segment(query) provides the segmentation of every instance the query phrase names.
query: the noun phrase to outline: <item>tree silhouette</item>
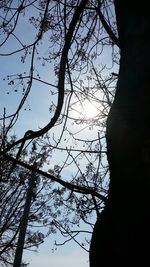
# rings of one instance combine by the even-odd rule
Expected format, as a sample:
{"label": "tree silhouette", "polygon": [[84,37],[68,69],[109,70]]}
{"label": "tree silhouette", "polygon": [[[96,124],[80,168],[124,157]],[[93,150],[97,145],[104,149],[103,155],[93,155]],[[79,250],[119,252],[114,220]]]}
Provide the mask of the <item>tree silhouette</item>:
{"label": "tree silhouette", "polygon": [[[57,216],[51,211],[53,217],[52,230],[59,229],[63,235],[67,235],[67,240],[74,239],[78,242],[76,236],[80,233],[80,229],[70,230],[75,223],[80,226],[80,220],[90,226],[89,232],[93,232],[93,225],[90,219],[95,212],[98,219],[95,225],[90,250],[90,266],[126,266],[129,261],[133,264],[147,262],[149,233],[149,207],[148,203],[149,185],[148,179],[149,175],[149,96],[148,85],[149,41],[147,37],[149,32],[149,20],[145,10],[147,5],[143,3],[140,11],[135,4],[133,9],[130,3],[104,0],[100,1],[85,0],[77,1],[69,0],[57,1],[23,0],[21,1],[1,1],[1,32],[0,57],[11,58],[22,62],[22,71],[17,73],[8,73],[3,79],[3,84],[12,88],[7,90],[8,96],[16,94],[16,98],[19,102],[14,112],[6,114],[7,108],[2,116],[3,132],[1,150],[1,159],[4,163],[9,162],[10,166],[6,177],[9,182],[15,170],[16,166],[37,174],[42,178],[42,184],[46,178],[53,182],[53,186],[50,190],[54,201],[54,207],[58,208]],[[22,119],[22,112],[29,112],[33,107],[28,105],[28,100],[36,86],[48,89],[50,97],[48,122],[44,124],[37,129],[28,127],[20,138],[7,144],[3,141],[7,135],[9,141],[11,132]],[[29,154],[33,140],[37,147],[37,155],[34,162],[22,157],[26,148]],[[47,165],[35,167],[34,163],[38,163],[38,156],[46,155]],[[88,109],[94,106],[96,111],[93,116],[87,116],[84,108]],[[49,68],[52,72],[45,78],[42,68]],[[25,25],[29,34],[22,34],[21,25]],[[63,204],[66,209],[67,216],[63,216]],[[72,172],[65,180],[66,172],[70,173],[70,167]],[[62,152],[64,158],[58,161]],[[109,189],[107,197],[108,183]]]}
{"label": "tree silhouette", "polygon": [[[107,134],[106,132],[109,165],[110,173],[110,183],[108,197],[108,201],[105,209],[98,220],[95,229],[96,236],[93,235],[93,241],[91,247],[91,266],[110,266],[145,265],[149,263],[148,254],[149,230],[149,190],[148,182],[149,172],[148,168],[149,134],[149,99],[148,68],[150,55],[149,48],[149,40],[147,37],[149,30],[149,19],[145,11],[146,3],[143,3],[141,11],[135,5],[135,9],[131,8],[131,5],[127,2],[114,1],[118,28],[119,40],[121,52],[120,67],[116,92],[114,101],[107,120]],[[101,256],[97,253],[101,253]]]}

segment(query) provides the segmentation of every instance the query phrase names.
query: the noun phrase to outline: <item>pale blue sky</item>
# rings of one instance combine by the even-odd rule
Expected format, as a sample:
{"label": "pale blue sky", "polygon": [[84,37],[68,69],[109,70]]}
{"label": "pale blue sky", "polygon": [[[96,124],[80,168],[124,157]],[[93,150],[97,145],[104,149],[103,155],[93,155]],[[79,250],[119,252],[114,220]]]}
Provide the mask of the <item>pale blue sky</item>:
{"label": "pale blue sky", "polygon": [[[29,267],[71,267],[88,267],[88,253],[84,251],[78,246],[71,242],[70,243],[60,247],[53,253],[52,252],[53,245],[55,240],[59,241],[60,235],[55,234],[57,236],[52,235],[47,238],[43,245],[40,246],[37,253],[33,252],[24,252],[24,259],[30,263]],[[42,84],[35,81],[30,95],[28,99],[28,103],[25,103],[24,107],[26,108],[26,111],[21,111],[19,119],[15,127],[13,128],[12,133],[14,133],[19,137],[23,136],[25,131],[29,129],[36,130],[40,127],[44,126],[49,120],[50,115],[48,111],[51,99],[48,86],[43,86]],[[4,106],[6,109],[6,114],[8,115],[15,111],[18,103],[21,96],[21,92],[14,92],[12,87],[6,84],[8,83],[7,78],[3,81],[7,74],[17,74],[20,70],[20,73],[24,72],[25,64],[20,63],[16,56],[12,56],[10,57],[5,57],[1,58],[0,91],[0,97],[1,101],[0,110],[0,116],[2,116]],[[64,157],[64,153],[57,153],[55,157],[51,161],[52,165],[59,163]],[[49,80],[50,74],[49,68],[41,68],[41,74],[43,79]],[[70,170],[64,171],[64,175],[72,175],[72,166]],[[90,131],[89,135],[93,135],[93,131]],[[74,126],[74,130],[77,130],[76,126]],[[28,108],[32,108],[29,112]],[[85,135],[84,131],[81,135]],[[7,94],[8,90],[11,93]]]}
{"label": "pale blue sky", "polygon": [[24,259],[28,262],[30,262],[30,267],[78,267],[88,267],[89,265],[89,258],[88,253],[83,250],[76,245],[72,242],[69,243],[63,246],[58,247],[57,251],[52,252],[53,245],[54,241],[57,237],[58,236],[50,236],[45,242],[43,245],[41,245],[38,252],[25,252],[24,255]]}
{"label": "pale blue sky", "polygon": [[[58,250],[52,253],[53,244],[55,239],[58,241],[61,236],[56,234],[47,238],[44,244],[40,246],[38,253],[30,252],[25,252],[24,258],[31,263],[28,267],[88,267],[88,253],[83,251],[80,247],[71,242],[58,248]],[[20,116],[15,127],[12,131],[18,137],[22,137],[27,130],[36,130],[40,127],[44,126],[48,123],[50,118],[49,107],[52,101],[56,102],[56,96],[51,96],[50,91],[53,88],[34,81],[32,89],[27,101],[24,105],[23,109],[20,113]],[[14,86],[8,86],[7,75],[18,74],[26,72],[28,76],[28,61],[24,64],[20,63],[20,58],[17,54],[9,57],[0,57],[0,98],[1,102],[0,109],[0,118],[3,114],[3,108],[6,107],[6,115],[14,113],[22,96],[21,86],[18,90],[18,92],[14,92]],[[35,75],[39,72],[42,79],[50,83],[54,83],[56,79],[54,78],[53,65],[48,64],[44,67],[41,66],[41,62],[37,61]],[[22,41],[28,39],[32,43],[33,28],[26,23],[26,18],[23,17],[21,27],[17,29],[17,33]],[[77,137],[90,139],[98,137],[98,127],[96,127],[92,130],[86,129],[80,133]],[[103,65],[108,64],[108,67],[111,67],[111,52],[106,49],[106,53],[102,54],[99,63],[103,62]],[[0,53],[15,49],[16,47],[16,41],[12,38],[10,38],[5,47],[0,49]],[[65,154],[56,152],[55,157],[52,157],[51,162],[51,167],[63,160]],[[47,43],[45,42],[42,47],[42,52],[46,57],[48,53]],[[71,167],[64,171],[64,178],[72,174],[72,164]],[[80,126],[75,125],[70,127],[74,133],[80,131]],[[60,128],[56,128],[54,132],[56,136],[60,134]],[[48,34],[46,33],[45,41],[48,41]],[[86,164],[83,162],[82,167]],[[7,78],[4,81],[3,78]],[[64,144],[66,147],[68,144]]]}
{"label": "pale blue sky", "polygon": [[[58,248],[58,250],[52,253],[53,244],[55,239],[59,239],[56,234],[54,239],[54,235],[47,238],[43,245],[40,246],[37,253],[33,252],[25,252],[24,259],[30,263],[29,267],[67,267],[74,266],[83,267],[88,267],[88,253],[84,253],[77,245],[75,246],[71,244]],[[23,136],[28,129],[37,130],[39,126],[42,127],[48,123],[50,114],[49,114],[48,110],[50,103],[50,95],[48,86],[43,86],[42,84],[35,81],[30,95],[28,99],[28,103],[25,103],[24,107],[26,110],[21,112],[20,117],[15,127],[11,132],[14,133],[19,137]],[[8,85],[7,76],[8,74],[12,74],[23,73],[26,69],[26,65],[21,63],[16,56],[17,55],[9,57],[1,57],[0,66],[1,71],[0,76],[0,97],[1,101],[0,110],[0,118],[3,114],[3,108],[6,107],[6,116],[14,112],[15,112],[17,105],[22,94],[18,92],[14,92],[12,87]],[[52,82],[50,70],[49,68],[41,68],[42,73],[40,74],[44,80]],[[28,108],[32,108],[29,112]],[[7,94],[8,90],[11,93]],[[2,80],[6,77],[5,81]],[[54,162],[55,165],[55,159]]]}

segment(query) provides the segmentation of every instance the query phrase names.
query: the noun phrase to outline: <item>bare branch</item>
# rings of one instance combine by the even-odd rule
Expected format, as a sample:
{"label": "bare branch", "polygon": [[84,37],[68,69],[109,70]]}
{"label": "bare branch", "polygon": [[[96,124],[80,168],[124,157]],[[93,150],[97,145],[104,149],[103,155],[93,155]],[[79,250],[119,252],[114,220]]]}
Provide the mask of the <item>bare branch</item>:
{"label": "bare branch", "polygon": [[3,160],[9,160],[29,170],[39,174],[46,178],[51,179],[51,180],[56,182],[69,189],[69,190],[77,192],[77,193],[88,194],[92,195],[100,199],[105,202],[107,201],[107,198],[104,196],[95,191],[91,188],[84,187],[73,184],[65,181],[53,175],[36,168],[32,165],[32,166],[26,163],[19,160],[17,160],[11,156],[7,155],[2,152],[0,154],[4,157]]}

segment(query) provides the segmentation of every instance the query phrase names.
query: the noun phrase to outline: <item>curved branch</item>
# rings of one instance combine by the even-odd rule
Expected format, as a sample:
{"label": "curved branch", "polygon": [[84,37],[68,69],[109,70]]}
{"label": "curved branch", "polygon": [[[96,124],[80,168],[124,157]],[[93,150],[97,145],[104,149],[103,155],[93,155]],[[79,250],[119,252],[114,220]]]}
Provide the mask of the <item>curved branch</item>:
{"label": "curved branch", "polygon": [[8,147],[5,151],[6,152],[16,145],[27,140],[33,139],[41,136],[47,132],[54,126],[58,119],[60,115],[62,108],[64,100],[64,86],[65,78],[66,66],[68,54],[68,52],[70,48],[73,35],[75,29],[81,15],[88,1],[89,0],[82,0],[80,4],[76,9],[71,22],[69,26],[68,33],[67,31],[65,43],[63,48],[62,53],[59,70],[58,79],[59,77],[58,84],[58,101],[55,113],[53,117],[47,125],[41,129],[37,131],[34,131],[30,130],[25,133],[24,137],[18,140]]}

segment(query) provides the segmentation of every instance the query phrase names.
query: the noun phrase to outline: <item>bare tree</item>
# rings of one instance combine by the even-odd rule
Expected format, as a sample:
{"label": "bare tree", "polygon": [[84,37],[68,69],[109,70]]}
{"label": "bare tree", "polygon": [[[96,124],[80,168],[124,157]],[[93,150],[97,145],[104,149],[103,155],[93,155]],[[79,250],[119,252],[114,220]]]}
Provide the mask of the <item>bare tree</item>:
{"label": "bare tree", "polygon": [[[100,261],[102,266],[127,266],[129,259],[132,264],[147,262],[149,233],[149,207],[148,203],[149,187],[148,179],[149,175],[149,96],[148,83],[149,43],[148,35],[149,31],[149,20],[145,10],[146,2],[141,7],[143,14],[138,10],[136,3],[133,10],[128,2],[122,4],[118,1],[95,1],[89,0],[71,1],[29,1],[2,1],[1,8],[1,57],[14,57],[21,60],[23,68],[21,72],[6,75],[4,83],[9,85],[8,96],[18,91],[22,93],[21,97],[15,111],[2,117],[7,125],[6,136],[15,128],[21,117],[22,110],[26,108],[27,102],[36,85],[48,88],[51,98],[49,105],[49,117],[48,122],[36,129],[27,128],[22,136],[7,146],[2,145],[1,156],[2,160],[12,162],[10,171],[7,178],[9,180],[17,165],[42,176],[43,181],[47,178],[54,182],[53,192],[55,196],[54,202],[55,206],[64,205],[68,213],[65,219],[61,217],[62,213],[60,208],[58,217],[53,219],[53,227],[59,229],[64,236],[75,239],[80,230],[71,231],[69,226],[75,221],[79,224],[80,220],[88,224],[91,216],[95,213],[98,218],[91,243],[90,263],[92,267],[99,266]],[[37,155],[40,151],[43,146],[46,154],[52,153],[50,168],[46,165],[45,169],[36,168],[30,162],[22,160],[22,154],[26,145],[30,150],[30,143],[34,140],[38,148]],[[22,35],[20,29],[23,22],[32,33],[30,37]],[[45,79],[40,66],[51,68],[51,76]],[[94,115],[88,117],[84,109],[92,109],[93,105],[95,109]],[[64,154],[62,160],[58,160],[60,152]],[[12,156],[11,151],[16,147],[16,154]],[[117,89],[115,94],[116,81],[118,77]],[[14,45],[10,48],[9,44],[13,41]],[[109,177],[110,183],[107,197]],[[110,177],[108,171],[108,162],[109,166]],[[67,172],[71,174],[66,176]],[[119,63],[120,69],[118,74]]]}
{"label": "bare tree", "polygon": [[[39,245],[44,242],[44,238],[50,234],[53,230],[45,226],[44,232],[43,229],[43,225],[47,224],[51,225],[53,218],[53,212],[51,209],[51,202],[53,198],[53,192],[49,193],[49,189],[52,185],[51,181],[45,179],[44,184],[40,182],[42,179],[40,175],[34,174],[34,180],[33,177],[33,172],[25,169],[19,166],[15,166],[12,173],[10,174],[12,167],[11,161],[7,160],[8,161],[1,161],[1,180],[0,184],[1,188],[0,193],[0,198],[1,202],[0,209],[0,261],[2,266],[12,266],[14,256],[16,250],[16,258],[17,266],[20,266],[21,262],[21,256],[20,259],[20,265],[19,260],[18,254],[22,254],[23,249],[38,248]],[[37,158],[36,147],[34,143],[33,144],[32,152],[29,159],[28,153],[24,151],[24,156],[22,153],[22,161],[27,157],[31,164],[36,162],[39,167],[43,165],[45,161],[44,152],[41,157],[38,152],[38,160]],[[12,150],[12,157],[14,152]]]}

